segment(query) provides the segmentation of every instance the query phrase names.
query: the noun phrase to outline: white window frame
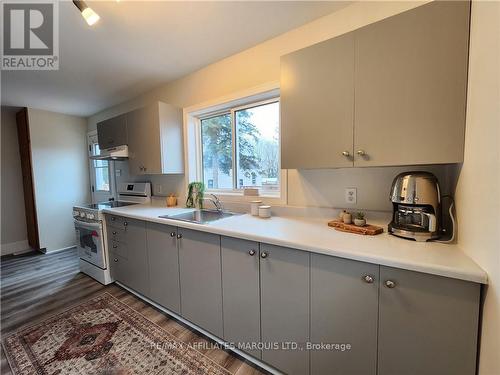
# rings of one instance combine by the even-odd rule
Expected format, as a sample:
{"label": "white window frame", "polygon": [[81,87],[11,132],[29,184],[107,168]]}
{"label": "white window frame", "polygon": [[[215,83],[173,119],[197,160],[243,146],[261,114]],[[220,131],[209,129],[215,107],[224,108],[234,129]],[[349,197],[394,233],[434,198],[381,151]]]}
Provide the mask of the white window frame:
{"label": "white window frame", "polygon": [[[184,128],[186,177],[186,184],[193,181],[203,181],[202,143],[201,134],[201,120],[226,113],[232,114],[233,156],[235,156],[236,136],[235,111],[280,101],[279,92],[279,84],[275,82],[263,85],[216,100],[189,107],[184,109]],[[243,196],[243,189],[234,188],[238,186],[237,181],[236,157],[233,158],[233,189],[206,189],[206,193],[215,193],[225,201],[232,202],[248,202],[256,199],[256,196]],[[279,160],[280,174],[280,189],[279,193],[264,192],[260,191],[259,199],[264,198],[265,202],[276,204],[286,204],[287,198],[287,171],[281,168],[281,160]],[[281,153],[281,120],[280,122],[280,155]]]}

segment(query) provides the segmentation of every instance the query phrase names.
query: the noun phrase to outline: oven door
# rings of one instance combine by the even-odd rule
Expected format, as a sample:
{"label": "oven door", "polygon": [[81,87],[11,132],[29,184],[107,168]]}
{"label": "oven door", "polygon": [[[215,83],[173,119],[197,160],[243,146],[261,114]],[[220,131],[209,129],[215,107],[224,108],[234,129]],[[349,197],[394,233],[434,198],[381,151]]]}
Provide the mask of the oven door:
{"label": "oven door", "polygon": [[101,223],[91,223],[78,220],[74,220],[77,247],[80,258],[95,265],[100,268],[105,269],[106,267],[106,260],[104,248],[103,232]]}

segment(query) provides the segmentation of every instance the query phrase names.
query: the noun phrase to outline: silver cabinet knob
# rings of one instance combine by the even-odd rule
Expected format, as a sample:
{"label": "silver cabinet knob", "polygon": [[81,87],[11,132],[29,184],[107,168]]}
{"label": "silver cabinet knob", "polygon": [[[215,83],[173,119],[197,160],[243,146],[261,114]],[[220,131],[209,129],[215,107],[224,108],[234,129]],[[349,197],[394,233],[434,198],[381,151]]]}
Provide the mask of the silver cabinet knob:
{"label": "silver cabinet knob", "polygon": [[347,157],[351,156],[350,155],[349,151],[343,151],[342,154],[343,156]]}
{"label": "silver cabinet knob", "polygon": [[371,275],[367,274],[362,277],[363,281],[370,284],[374,282],[374,277]]}
{"label": "silver cabinet knob", "polygon": [[254,256],[256,252],[256,251],[252,249],[253,250],[249,250],[249,252],[248,252],[250,256]]}
{"label": "silver cabinet knob", "polygon": [[182,238],[182,234],[178,233],[180,234],[177,234],[177,239],[181,239]]}
{"label": "silver cabinet knob", "polygon": [[358,154],[356,155],[363,156],[366,154],[364,150],[359,150],[356,152]]}
{"label": "silver cabinet knob", "polygon": [[125,226],[129,225],[128,224],[128,222],[124,221],[123,224]]}
{"label": "silver cabinet knob", "polygon": [[116,245],[111,246],[115,249],[119,246]]}
{"label": "silver cabinet knob", "polygon": [[115,231],[113,231],[112,234],[115,235],[118,233]]}
{"label": "silver cabinet knob", "polygon": [[118,262],[118,259],[116,258],[114,258],[114,262]]}
{"label": "silver cabinet knob", "polygon": [[267,258],[268,257],[268,253],[266,252],[262,252],[261,254],[261,258]]}
{"label": "silver cabinet knob", "polygon": [[170,235],[172,238],[176,236],[176,232],[171,232]]}
{"label": "silver cabinet knob", "polygon": [[395,288],[396,284],[394,281],[390,280],[386,280],[385,282],[385,286],[388,288]]}

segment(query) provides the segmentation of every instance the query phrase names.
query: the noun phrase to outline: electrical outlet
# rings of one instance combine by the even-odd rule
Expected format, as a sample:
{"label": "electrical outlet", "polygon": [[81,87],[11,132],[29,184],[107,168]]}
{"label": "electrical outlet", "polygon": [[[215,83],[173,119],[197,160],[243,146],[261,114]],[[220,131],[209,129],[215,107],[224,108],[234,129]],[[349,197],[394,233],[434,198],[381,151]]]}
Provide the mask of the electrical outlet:
{"label": "electrical outlet", "polygon": [[355,188],[346,188],[345,191],[345,202],[349,204],[356,204],[357,200],[357,189]]}
{"label": "electrical outlet", "polygon": [[155,190],[156,194],[161,194],[162,192],[162,188],[161,184],[157,184],[159,185],[156,185],[156,189]]}

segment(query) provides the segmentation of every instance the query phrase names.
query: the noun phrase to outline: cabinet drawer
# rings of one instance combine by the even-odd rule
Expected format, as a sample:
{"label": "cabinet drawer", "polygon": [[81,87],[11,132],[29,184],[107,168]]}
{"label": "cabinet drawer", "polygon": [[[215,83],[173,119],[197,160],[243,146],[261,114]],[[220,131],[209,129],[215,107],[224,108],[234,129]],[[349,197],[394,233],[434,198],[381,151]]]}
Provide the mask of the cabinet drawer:
{"label": "cabinet drawer", "polygon": [[110,269],[111,277],[116,281],[123,282],[121,283],[127,284],[126,273],[126,264],[127,260],[111,250],[109,254]]}
{"label": "cabinet drawer", "polygon": [[110,241],[121,242],[125,243],[126,238],[126,234],[123,228],[114,227],[110,227],[107,232],[108,240]]}
{"label": "cabinet drawer", "polygon": [[109,248],[110,252],[120,256],[126,259],[129,259],[128,246],[124,243],[111,240],[109,242]]}
{"label": "cabinet drawer", "polygon": [[116,228],[121,229],[124,227],[124,223],[125,219],[124,217],[113,215],[108,215],[107,213],[106,218],[106,224],[109,226]]}

